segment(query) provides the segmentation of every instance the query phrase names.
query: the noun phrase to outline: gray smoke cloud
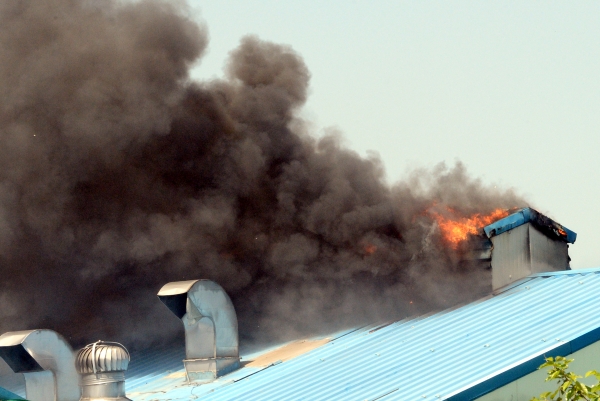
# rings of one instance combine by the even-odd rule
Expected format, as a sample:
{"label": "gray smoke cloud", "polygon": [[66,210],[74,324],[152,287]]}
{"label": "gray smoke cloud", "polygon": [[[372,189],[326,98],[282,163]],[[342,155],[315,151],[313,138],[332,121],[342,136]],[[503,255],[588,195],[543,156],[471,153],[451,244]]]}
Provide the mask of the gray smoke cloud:
{"label": "gray smoke cloud", "polygon": [[130,348],[168,340],[181,329],[169,313],[154,295],[165,282],[207,277],[220,283],[232,297],[240,318],[240,333],[245,342],[278,340],[384,319],[392,319],[469,300],[489,290],[488,272],[464,261],[464,249],[454,249],[445,244],[428,210],[452,208],[459,216],[526,205],[514,192],[494,189],[469,176],[461,164],[414,171],[408,179],[391,187],[385,184],[382,162],[375,156],[364,158],[343,146],[337,133],[315,138],[295,113],[306,101],[310,74],[301,57],[292,48],[245,36],[229,56],[225,79],[195,83],[188,78],[189,67],[201,57],[209,41],[205,27],[189,18],[184,5],[157,1],[24,0],[0,3],[0,302],[0,331],[51,327],[78,344],[99,338],[124,341]]}

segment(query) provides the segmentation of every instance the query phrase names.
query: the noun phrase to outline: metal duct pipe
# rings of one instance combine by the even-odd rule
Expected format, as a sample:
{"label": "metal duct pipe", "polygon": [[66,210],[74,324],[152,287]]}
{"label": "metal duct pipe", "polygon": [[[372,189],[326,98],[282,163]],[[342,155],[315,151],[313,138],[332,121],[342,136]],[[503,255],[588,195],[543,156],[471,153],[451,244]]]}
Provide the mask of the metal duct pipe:
{"label": "metal duct pipe", "polygon": [[189,281],[173,282],[164,285],[158,293],[159,299],[179,318],[183,321],[185,332],[186,358],[184,362],[188,381],[211,381],[217,377],[239,368],[238,325],[237,318],[234,307],[229,297],[220,285],[210,280],[193,280]]}
{"label": "metal duct pipe", "polygon": [[109,399],[115,401],[132,401],[126,397],[125,388],[125,374],[130,360],[130,356],[126,348],[122,344],[111,342],[98,341],[81,349],[77,354],[75,365],[78,373],[81,375],[80,383],[81,389],[81,397],[80,401],[104,401]]}
{"label": "metal duct pipe", "polygon": [[73,351],[71,347],[62,336],[51,330],[32,330],[28,331],[7,332],[0,337],[0,355],[15,373],[24,373],[26,385],[26,398],[31,401],[78,401],[80,397],[80,391],[78,385],[78,376],[75,368]]}

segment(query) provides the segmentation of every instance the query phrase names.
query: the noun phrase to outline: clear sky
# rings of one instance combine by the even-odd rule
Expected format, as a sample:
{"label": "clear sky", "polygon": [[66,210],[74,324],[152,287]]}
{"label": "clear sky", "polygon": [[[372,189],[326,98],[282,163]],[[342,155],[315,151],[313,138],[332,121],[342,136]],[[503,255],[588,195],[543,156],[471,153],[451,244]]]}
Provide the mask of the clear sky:
{"label": "clear sky", "polygon": [[513,188],[532,202],[533,206],[578,233],[577,241],[570,249],[573,268],[600,266],[600,208],[597,201],[600,197],[600,112],[600,2],[484,1],[326,1],[304,0],[290,1],[190,0],[194,18],[206,21],[210,36],[208,52],[192,73],[197,79],[220,77],[228,52],[237,46],[241,37],[253,33],[262,39],[290,45],[302,55],[312,74],[311,95],[301,115],[313,123],[316,136],[329,126],[342,131],[349,147],[364,155],[370,150],[379,153],[386,167],[388,181],[392,183],[402,178],[410,168],[432,166],[440,162],[451,164],[458,159],[465,163],[472,176],[479,177],[486,183]]}

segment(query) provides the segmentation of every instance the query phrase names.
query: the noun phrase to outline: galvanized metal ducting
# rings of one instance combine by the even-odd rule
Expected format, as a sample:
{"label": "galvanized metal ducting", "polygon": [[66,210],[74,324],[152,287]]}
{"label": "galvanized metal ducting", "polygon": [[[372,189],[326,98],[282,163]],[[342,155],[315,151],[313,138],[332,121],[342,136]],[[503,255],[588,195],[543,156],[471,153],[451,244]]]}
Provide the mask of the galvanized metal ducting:
{"label": "galvanized metal ducting", "polygon": [[106,400],[123,401],[132,401],[126,397],[125,388],[125,374],[130,360],[130,356],[126,348],[122,344],[111,342],[98,341],[81,349],[77,354],[75,365],[80,376],[81,396],[80,401],[102,401]]}
{"label": "galvanized metal ducting", "polygon": [[159,299],[179,318],[183,321],[185,330],[186,358],[184,362],[188,381],[211,381],[217,377],[239,368],[238,326],[237,317],[234,307],[229,297],[220,285],[210,280],[193,280],[189,281],[172,282],[163,286],[158,294]]}
{"label": "galvanized metal ducting", "polygon": [[0,336],[0,356],[15,373],[24,373],[26,388],[26,398],[31,401],[78,401],[80,397],[80,390],[78,384],[78,377],[75,367],[75,360],[72,348],[61,335],[51,330],[31,330],[27,331],[8,332]]}

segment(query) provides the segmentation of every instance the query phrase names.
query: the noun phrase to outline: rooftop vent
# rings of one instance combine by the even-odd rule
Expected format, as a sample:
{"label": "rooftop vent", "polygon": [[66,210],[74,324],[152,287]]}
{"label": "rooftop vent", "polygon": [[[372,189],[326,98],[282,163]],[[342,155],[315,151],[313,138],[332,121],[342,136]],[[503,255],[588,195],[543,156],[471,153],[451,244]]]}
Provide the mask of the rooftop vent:
{"label": "rooftop vent", "polygon": [[205,382],[213,380],[217,377],[239,368],[238,327],[237,317],[231,300],[221,286],[211,280],[192,280],[190,281],[172,282],[164,285],[158,293],[159,299],[179,318],[183,321],[185,332],[186,358],[184,362],[188,381],[196,381]]}
{"label": "rooftop vent", "polygon": [[126,397],[125,388],[125,374],[130,360],[130,356],[126,348],[122,344],[111,342],[98,341],[85,347],[77,353],[76,362],[76,367],[77,371],[80,375],[81,396],[80,401],[104,401],[108,400],[121,401],[132,401]]}
{"label": "rooftop vent", "polygon": [[531,208],[524,208],[485,227],[484,231],[486,236],[492,242],[491,253],[492,285],[494,290],[535,273],[566,270],[570,269],[570,258],[568,254],[568,243],[575,243],[577,234],[542,214]]}
{"label": "rooftop vent", "polygon": [[27,331],[8,332],[0,336],[0,355],[15,373],[23,373],[25,378],[26,392],[26,398],[31,401],[78,401],[80,397],[80,391],[77,384],[78,378],[75,368],[73,350],[62,336],[51,330],[31,330]]}

